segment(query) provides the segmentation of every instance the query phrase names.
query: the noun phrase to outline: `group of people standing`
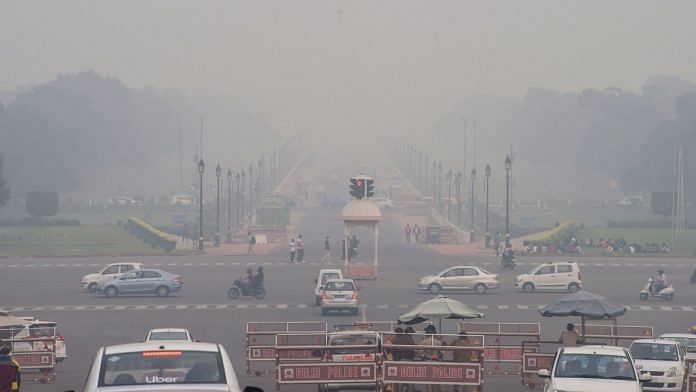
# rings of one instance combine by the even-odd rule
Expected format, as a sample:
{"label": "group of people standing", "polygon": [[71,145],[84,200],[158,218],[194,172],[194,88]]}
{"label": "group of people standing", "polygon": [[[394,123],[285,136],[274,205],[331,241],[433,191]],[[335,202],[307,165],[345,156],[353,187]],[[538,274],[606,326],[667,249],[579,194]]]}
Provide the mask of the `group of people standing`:
{"label": "group of people standing", "polygon": [[292,237],[289,243],[290,257],[290,263],[305,263],[304,256],[304,247],[303,236],[304,235],[300,234],[297,239],[293,238]]}
{"label": "group of people standing", "polygon": [[412,239],[415,240],[412,242],[418,243],[422,231],[421,227],[417,224],[414,224],[414,226],[412,226],[407,222],[404,228],[404,232],[406,239],[406,243],[411,243]]}

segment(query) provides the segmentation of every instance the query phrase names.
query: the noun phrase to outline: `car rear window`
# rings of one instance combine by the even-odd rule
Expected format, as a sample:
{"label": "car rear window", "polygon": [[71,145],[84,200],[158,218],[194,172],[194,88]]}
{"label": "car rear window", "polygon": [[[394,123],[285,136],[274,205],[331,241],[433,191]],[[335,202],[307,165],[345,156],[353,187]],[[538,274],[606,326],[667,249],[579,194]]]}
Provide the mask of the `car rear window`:
{"label": "car rear window", "polygon": [[219,352],[184,351],[172,350],[158,350],[154,351],[122,353],[103,356],[98,386],[135,385],[201,384],[225,384],[226,380]]}
{"label": "car rear window", "polygon": [[328,282],[325,287],[326,292],[327,291],[355,291],[354,288],[354,284],[351,282]]}
{"label": "car rear window", "polygon": [[188,340],[188,335],[184,332],[153,332],[150,336],[149,340]]}
{"label": "car rear window", "polygon": [[558,272],[561,273],[565,273],[572,272],[572,266],[568,265],[558,265],[557,268]]}
{"label": "car rear window", "polygon": [[161,274],[157,272],[153,271],[143,271],[142,274],[142,278],[160,278],[161,276]]}
{"label": "car rear window", "polygon": [[323,285],[326,284],[327,281],[333,279],[339,279],[341,278],[338,273],[326,273],[322,275],[322,280],[321,284]]}

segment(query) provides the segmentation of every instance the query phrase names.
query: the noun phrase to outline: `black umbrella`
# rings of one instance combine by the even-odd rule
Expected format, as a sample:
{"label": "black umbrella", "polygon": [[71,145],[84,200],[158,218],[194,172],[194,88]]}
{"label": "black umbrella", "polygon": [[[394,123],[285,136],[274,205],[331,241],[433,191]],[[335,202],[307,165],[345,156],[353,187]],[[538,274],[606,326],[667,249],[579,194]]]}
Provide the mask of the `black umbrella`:
{"label": "black umbrella", "polygon": [[557,317],[580,316],[582,321],[582,335],[585,336],[585,318],[596,319],[613,318],[624,315],[627,309],[626,306],[618,305],[612,303],[605,297],[585,291],[578,291],[578,292],[565,295],[552,302],[545,307],[539,310],[540,314],[545,317]]}

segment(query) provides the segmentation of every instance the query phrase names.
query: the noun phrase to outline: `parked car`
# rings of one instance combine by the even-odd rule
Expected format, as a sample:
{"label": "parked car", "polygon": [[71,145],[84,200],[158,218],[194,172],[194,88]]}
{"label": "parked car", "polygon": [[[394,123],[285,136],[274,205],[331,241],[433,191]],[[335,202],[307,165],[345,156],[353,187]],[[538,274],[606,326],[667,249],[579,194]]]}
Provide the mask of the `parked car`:
{"label": "parked car", "polygon": [[490,289],[497,289],[499,286],[498,275],[476,266],[456,266],[444,270],[435,275],[429,275],[421,278],[417,285],[420,290],[429,292],[435,294],[445,291],[458,290],[472,290],[479,294],[483,294]]}
{"label": "parked car", "polygon": [[603,392],[607,391],[618,392],[642,392],[641,382],[649,382],[652,377],[648,374],[639,374],[640,365],[634,363],[630,353],[626,348],[611,346],[597,346],[590,345],[579,347],[562,347],[558,349],[551,372],[546,369],[538,370],[537,376],[548,379],[544,387],[544,392],[554,392],[558,391],[571,392]]}
{"label": "parked car", "polygon": [[142,269],[142,263],[112,263],[103,268],[100,272],[84,275],[81,282],[82,289],[90,292],[94,292],[99,282],[110,279],[117,278],[122,274],[130,271]]}
{"label": "parked car", "polygon": [[321,296],[321,314],[326,315],[332,311],[342,311],[346,310],[356,316],[359,311],[359,301],[358,288],[352,279],[329,279],[324,286]]}
{"label": "parked car", "polygon": [[321,295],[324,289],[324,286],[329,279],[343,279],[342,271],[339,269],[322,269],[314,280],[315,286],[314,293],[315,291],[315,305],[320,307],[321,303]]}
{"label": "parked car", "polygon": [[168,296],[170,293],[179,291],[183,285],[182,277],[165,271],[154,269],[141,269],[128,272],[116,279],[106,280],[102,280],[97,286],[96,292],[103,293],[108,297],[115,297],[122,294],[156,294],[162,297]]}
{"label": "parked car", "polygon": [[128,205],[143,205],[143,202],[139,200],[136,200],[128,196],[111,196],[111,197],[107,199],[106,204],[109,205],[127,206]]}
{"label": "parked car", "polygon": [[559,262],[542,264],[532,269],[529,273],[517,276],[515,280],[515,288],[521,289],[525,292],[530,293],[536,290],[560,290],[572,292],[576,292],[582,288],[582,276],[577,262]]}
{"label": "parked car", "polygon": [[[329,348],[324,350],[323,355],[323,362],[333,363],[350,362],[363,362],[372,363],[376,362],[376,357],[381,355],[381,341],[379,333],[368,331],[341,331],[327,334],[327,345]],[[342,384],[319,384],[319,390],[326,392],[336,390],[375,390],[374,385],[367,385],[363,383],[349,384],[340,383]],[[360,348],[351,347],[347,348],[343,346],[365,346]]]}
{"label": "parked car", "polygon": [[[224,347],[220,344],[176,341],[160,341],[125,344],[99,348],[91,366],[84,389],[85,392],[165,391],[228,392],[242,392],[231,361]],[[260,388],[246,387],[244,392],[262,392]]]}
{"label": "parked car", "polygon": [[675,341],[685,346],[687,351],[686,355],[687,359],[696,361],[696,335],[692,334],[676,333],[670,333],[668,334],[663,334],[659,336],[659,339],[664,340],[670,340]]}
{"label": "parked car", "polygon": [[146,336],[145,341],[161,341],[165,340],[186,341],[194,341],[193,337],[187,329],[181,328],[159,328],[157,329],[151,329]]}
{"label": "parked car", "polygon": [[178,194],[172,196],[170,202],[171,205],[175,205],[190,206],[194,204],[194,200],[192,196],[185,194]]}
{"label": "parked car", "polygon": [[658,391],[681,392],[687,372],[686,359],[686,347],[678,342],[671,340],[649,339],[641,339],[633,341],[629,349],[636,363],[642,365],[642,372],[648,373],[652,376],[652,380],[643,385],[643,390],[648,391]]}

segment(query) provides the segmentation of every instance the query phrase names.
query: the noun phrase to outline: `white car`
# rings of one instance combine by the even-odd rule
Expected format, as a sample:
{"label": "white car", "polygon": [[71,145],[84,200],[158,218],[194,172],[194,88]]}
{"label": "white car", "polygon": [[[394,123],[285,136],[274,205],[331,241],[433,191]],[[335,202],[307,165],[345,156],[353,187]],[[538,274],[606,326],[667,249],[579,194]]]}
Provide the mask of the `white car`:
{"label": "white car", "polygon": [[172,196],[170,202],[171,205],[175,205],[190,206],[194,204],[194,200],[192,196],[185,194],[179,194]]}
{"label": "white car", "polygon": [[611,346],[593,346],[559,348],[551,371],[544,369],[538,371],[537,376],[548,379],[544,387],[544,392],[638,392],[642,391],[642,382],[647,382],[651,380],[651,376],[647,374],[639,374],[640,365],[635,365],[630,353],[626,348]]}
{"label": "white car", "polygon": [[143,205],[143,202],[139,200],[136,200],[128,196],[113,196],[109,198],[108,198],[106,202],[109,205],[117,205],[121,206],[130,205]]}
{"label": "white car", "polygon": [[[375,332],[369,331],[341,331],[327,334],[327,346],[330,346],[323,353],[323,362],[336,363],[346,362],[365,363],[374,363],[376,358],[381,354],[381,335]],[[370,385],[364,383],[348,384],[319,384],[319,390],[327,392],[338,390],[374,390],[374,384]],[[343,346],[364,346],[360,348],[343,348]]]}
{"label": "white car", "polygon": [[324,316],[333,311],[341,311],[348,310],[352,315],[357,315],[359,311],[359,301],[358,288],[352,279],[329,279],[324,286],[321,296],[321,314]]}
{"label": "white car", "polygon": [[643,385],[644,391],[658,391],[681,392],[687,372],[686,365],[686,347],[676,341],[670,340],[648,339],[640,339],[633,342],[630,347],[631,353],[636,363],[642,365],[642,371],[651,375],[653,380]]}
{"label": "white car", "polygon": [[[34,317],[18,317],[26,321],[23,328],[13,336],[14,339],[29,338],[55,338],[55,356],[57,362],[62,362],[67,356],[67,349],[64,336],[59,332],[56,322],[39,320]],[[38,341],[34,342],[15,342],[13,346],[15,351],[40,351],[45,349],[44,344],[48,341]]]}
{"label": "white car", "polygon": [[529,293],[536,290],[557,290],[568,291],[572,293],[576,292],[582,288],[582,276],[577,262],[559,262],[542,264],[532,269],[529,273],[517,276],[515,280],[515,287]]}
{"label": "white car", "polygon": [[333,279],[343,279],[342,271],[339,269],[322,269],[314,280],[315,284],[315,290],[314,288],[315,296],[315,305],[320,307],[321,303],[321,295],[324,289],[324,286],[328,280]]}
{"label": "white car", "polygon": [[483,294],[490,289],[497,289],[499,286],[498,275],[476,266],[456,266],[444,270],[435,275],[429,275],[421,278],[417,285],[420,291],[428,291],[434,295],[443,291],[460,290],[472,290],[479,294]]}
{"label": "white car", "polygon": [[664,340],[670,340],[678,342],[685,346],[687,351],[686,358],[690,360],[696,361],[696,334],[672,333],[667,334],[663,334],[659,336],[659,339]]}
{"label": "white car", "polygon": [[378,207],[382,209],[387,209],[392,208],[394,207],[394,203],[391,199],[384,197],[377,197],[372,199],[373,203]]}
{"label": "white car", "polygon": [[101,281],[105,279],[113,279],[118,277],[122,274],[134,270],[142,269],[142,263],[114,263],[106,266],[98,273],[89,274],[84,276],[81,281],[82,289],[90,292],[94,292]]}
{"label": "white car", "polygon": [[[210,343],[171,341],[158,341],[127,344],[103,347],[98,350],[89,372],[85,386],[84,392],[173,391],[220,392],[241,392],[234,369],[227,353],[222,345]],[[248,386],[244,392],[257,392],[262,390]]]}
{"label": "white car", "polygon": [[193,337],[187,329],[181,328],[159,328],[157,329],[151,329],[146,336],[145,341],[162,341],[166,340],[181,341],[194,341]]}

